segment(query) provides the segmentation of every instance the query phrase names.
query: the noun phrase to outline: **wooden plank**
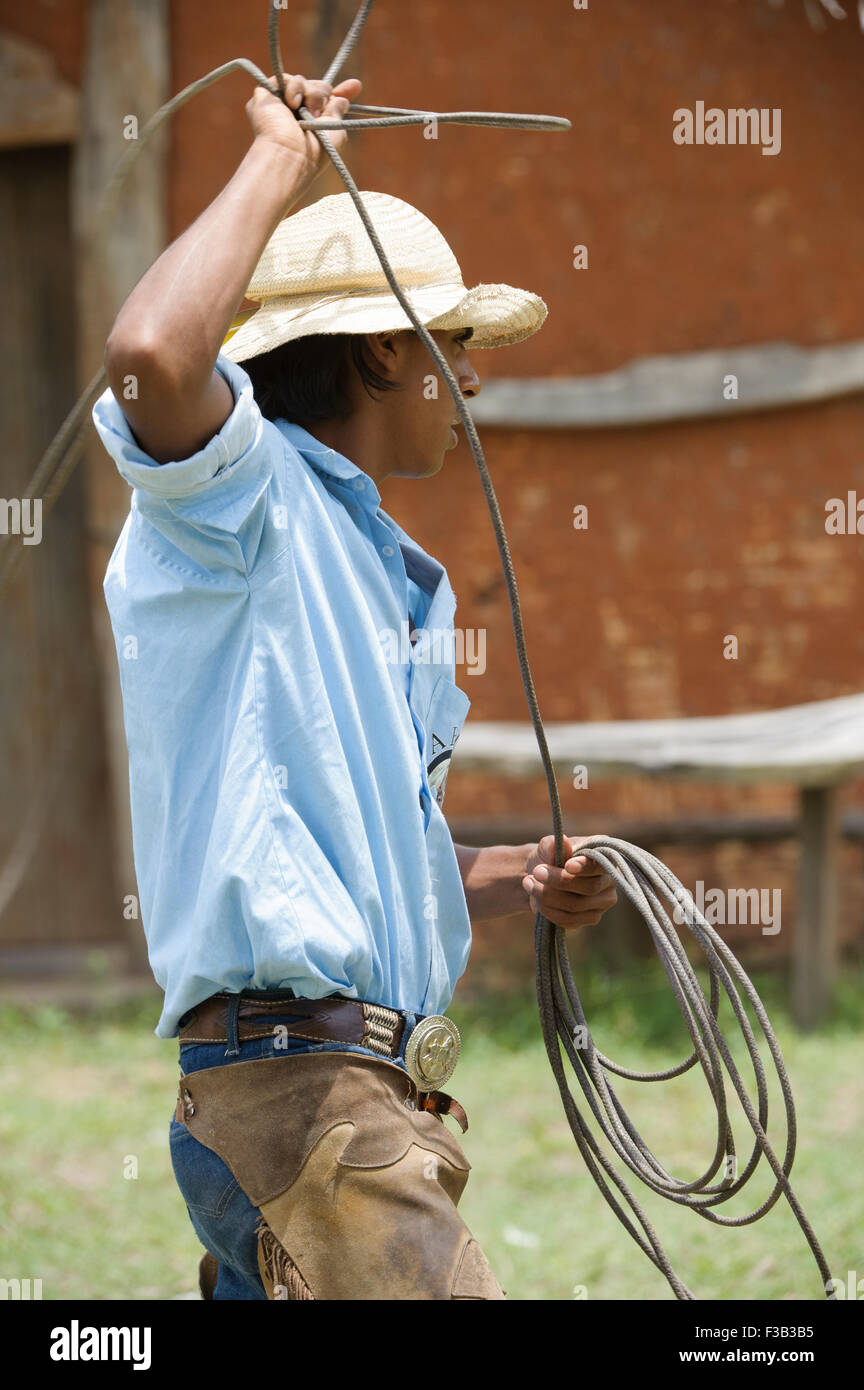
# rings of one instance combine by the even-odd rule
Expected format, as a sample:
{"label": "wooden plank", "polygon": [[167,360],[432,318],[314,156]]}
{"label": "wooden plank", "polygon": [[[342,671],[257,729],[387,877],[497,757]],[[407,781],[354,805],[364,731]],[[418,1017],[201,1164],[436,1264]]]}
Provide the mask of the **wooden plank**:
{"label": "wooden plank", "polygon": [[[723,841],[737,840],[749,844],[776,843],[799,837],[801,816],[706,813],[656,819],[603,817],[599,830],[616,838],[650,848],[669,845],[708,846]],[[552,833],[551,812],[541,813],[488,814],[448,818],[449,829],[455,843],[471,846],[536,842],[543,836]],[[857,843],[864,840],[864,812],[848,809],[839,819],[840,838]],[[565,819],[565,831],[584,834],[590,833],[591,827],[568,813]]]}
{"label": "wooden plank", "polygon": [[831,1007],[836,970],[837,867],[839,835],[838,830],[837,792],[835,787],[814,787],[803,790],[801,796],[801,851],[799,877],[799,897],[793,957],[793,997],[796,1022],[803,1028],[811,1028],[824,1019]]}
{"label": "wooden plank", "polygon": [[[744,783],[791,781],[800,786],[822,786],[846,780],[864,767],[864,694],[758,713],[704,718],[598,723],[545,723],[550,753],[558,776],[572,779],[574,765],[586,765],[589,780],[638,775]],[[458,768],[517,778],[543,775],[532,724],[528,722],[467,722],[454,753]]]}
{"label": "wooden plank", "polygon": [[[801,347],[782,342],[690,353],[646,356],[612,372],[580,377],[511,379],[498,377],[485,383],[481,394],[469,404],[477,425],[539,429],[628,427],[695,418],[722,417],[798,405],[864,391],[864,341],[817,347]],[[728,377],[737,378],[737,398],[725,399]]]}

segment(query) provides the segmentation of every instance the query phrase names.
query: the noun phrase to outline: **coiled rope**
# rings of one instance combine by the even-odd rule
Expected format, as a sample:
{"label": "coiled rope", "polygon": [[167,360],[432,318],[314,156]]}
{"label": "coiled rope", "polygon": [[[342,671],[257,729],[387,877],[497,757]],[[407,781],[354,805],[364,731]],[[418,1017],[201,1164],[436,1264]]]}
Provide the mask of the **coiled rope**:
{"label": "coiled rope", "polygon": [[[814,1232],[789,1183],[797,1137],[794,1101],[782,1054],[759,996],[734,954],[697,909],[692,898],[664,863],[635,845],[600,835],[580,844],[578,852],[593,859],[643,915],[694,1047],[688,1059],[663,1072],[645,1073],[623,1068],[598,1051],[593,1042],[566,951],[565,932],[537,913],[534,932],[538,1005],[543,1038],[568,1120],[582,1156],[604,1198],[646,1256],[662,1272],[679,1300],[695,1297],[676,1274],[648,1218],[611,1159],[601,1149],[571,1091],[561,1053],[563,1047],[599,1131],[624,1166],[649,1189],[719,1225],[738,1226],[756,1222],[785,1195],[814,1255],[828,1299],[835,1297],[829,1268]],[[295,114],[300,124],[311,128],[340,175],[369,236],[391,290],[429,352],[448,387],[468,438],[489,508],[507,587],[520,672],[550,796],[557,867],[565,863],[563,819],[559,794],[529,664],[516,579],[500,511],[477,431],[456,379],[440,349],[401,290],[357,187],[325,131],[443,122],[543,130],[569,129],[570,122],[556,117],[468,112],[443,114],[353,104],[352,110],[364,114],[340,120],[315,119],[302,104]],[[703,1175],[688,1182],[670,1176],[639,1134],[607,1078],[609,1073],[635,1081],[657,1082],[681,1075],[699,1062],[716,1109],[717,1137],[713,1155]],[[56,498],[80,451],[85,414],[104,386],[104,371],[88,386],[47,451],[25,495],[46,484],[46,500]],[[242,69],[273,93],[273,86],[253,63],[237,58],[189,86],[158,110],[142,130],[139,143],[118,165],[96,217],[97,225],[111,215],[127,172],[154,132],[184,103],[229,72]],[[768,1100],[765,1069],[736,982],[755,1013],[770,1052],[783,1097],[787,1130],[782,1164],[767,1136]],[[753,1068],[758,1108],[753,1105],[718,1024],[721,985],[733,1008]],[[722,1217],[712,1209],[741,1192],[764,1157],[777,1180],[767,1198],[746,1216]],[[724,1067],[754,1135],[753,1148],[740,1174],[727,1102]],[[707,1000],[666,909],[674,904],[707,958],[711,996]],[[359,38],[374,0],[364,0],[324,80],[332,85]],[[278,36],[279,11],[269,3],[268,43],[278,96],[285,100],[285,77]],[[21,547],[9,551],[0,570],[0,590],[8,580]],[[634,1223],[613,1189],[617,1189],[639,1226]]]}

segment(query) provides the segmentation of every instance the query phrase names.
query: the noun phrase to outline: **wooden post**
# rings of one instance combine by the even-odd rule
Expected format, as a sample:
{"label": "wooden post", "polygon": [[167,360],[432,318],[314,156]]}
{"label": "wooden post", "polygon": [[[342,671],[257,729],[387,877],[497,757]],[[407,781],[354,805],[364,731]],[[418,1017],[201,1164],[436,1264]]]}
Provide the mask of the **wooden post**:
{"label": "wooden post", "polygon": [[803,1028],[810,1028],[826,1016],[832,1004],[836,959],[837,867],[838,826],[836,785],[801,789],[799,900],[793,956],[793,998],[796,1021]]}
{"label": "wooden post", "polygon": [[[110,327],[124,299],[163,249],[166,241],[164,158],[166,138],[160,133],[145,152],[128,180],[112,223],[94,231],[92,219],[113,169],[128,148],[128,139],[168,97],[169,67],[167,0],[91,0],[88,9],[88,29],[81,111],[81,132],[76,154],[74,197],[78,291],[78,374],[82,386],[99,368]],[[86,458],[93,622],[99,648],[106,740],[113,793],[113,864],[117,919],[124,921],[124,902],[138,898],[131,843],[127,758],[117,662],[101,586],[107,562],[129,510],[130,492],[93,434]],[[126,906],[131,964],[143,967],[146,959],[140,921]]]}

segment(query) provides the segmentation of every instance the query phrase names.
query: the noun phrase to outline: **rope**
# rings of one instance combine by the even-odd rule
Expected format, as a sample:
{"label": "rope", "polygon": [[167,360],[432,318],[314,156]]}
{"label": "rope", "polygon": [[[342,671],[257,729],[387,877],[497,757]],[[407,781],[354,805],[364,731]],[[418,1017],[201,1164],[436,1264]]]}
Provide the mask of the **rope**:
{"label": "rope", "polygon": [[[797,1135],[792,1091],[782,1055],[761,1000],[735,956],[696,908],[691,897],[667,867],[648,852],[621,840],[595,836],[578,849],[606,872],[643,915],[695,1049],[685,1061],[663,1072],[643,1073],[623,1068],[599,1052],[592,1041],[567,954],[564,931],[538,913],[534,922],[538,1005],[544,1042],[570,1126],[582,1156],[603,1197],[647,1257],[663,1273],[679,1300],[695,1297],[675,1273],[649,1219],[611,1160],[600,1148],[570,1090],[561,1053],[562,1045],[600,1133],[627,1169],[650,1189],[719,1225],[749,1225],[766,1214],[783,1194],[791,1207],[814,1256],[829,1298],[835,1297],[825,1256],[789,1182]],[[502,518],[477,431],[456,379],[440,349],[401,290],[353,178],[325,132],[424,123],[430,121],[549,130],[569,129],[570,122],[556,117],[467,112],[443,114],[382,107],[353,107],[366,114],[343,120],[315,120],[303,105],[294,113],[300,124],[311,128],[340,175],[363,222],[391,290],[429,352],[448,387],[465,430],[486,496],[506,583],[521,676],[549,792],[557,867],[565,862],[563,820],[558,788],[528,661],[518,588]],[[698,1063],[703,1071],[717,1114],[717,1138],[712,1158],[701,1177],[686,1183],[669,1175],[635,1129],[605,1073],[645,1082],[662,1081],[682,1074]],[[120,185],[149,138],[182,103],[238,67],[285,101],[285,77],[278,36],[279,10],[269,4],[268,42],[276,89],[249,60],[235,59],[190,85],[160,109],[143,128],[136,148],[121,161],[96,216],[96,226],[113,211]],[[770,1052],[783,1096],[787,1135],[782,1163],[767,1136],[768,1101],[765,1071],[735,980],[755,1012]],[[754,1108],[717,1021],[721,985],[733,1008],[754,1072],[759,1110]],[[723,1218],[711,1210],[743,1190],[764,1156],[776,1179],[770,1195],[747,1216]],[[63,457],[80,433],[86,403],[101,377],[87,388],[39,466],[34,481],[48,474],[56,462],[53,497],[61,469],[72,470]],[[711,999],[706,999],[662,899],[684,910],[686,923],[708,959]],[[723,1077],[724,1067],[754,1134],[754,1147],[740,1175],[735,1175],[736,1154]],[[373,4],[364,0],[324,80],[332,84],[359,38]],[[635,1225],[613,1190],[617,1189],[639,1226]],[[711,1185],[723,1164],[725,1177]]]}
{"label": "rope", "polygon": [[[730,1226],[750,1225],[772,1209],[781,1194],[786,1197],[814,1256],[828,1297],[834,1299],[830,1270],[814,1232],[788,1180],[795,1154],[797,1127],[791,1085],[777,1040],[759,995],[729,947],[714,930],[672,872],[651,853],[623,841],[597,835],[578,847],[608,873],[644,918],[695,1048],[685,1061],[666,1071],[647,1073],[624,1068],[596,1050],[574,981],[562,931],[538,914],[535,929],[538,998],[544,1042],[576,1142],[602,1194],[644,1253],[662,1271],[679,1300],[694,1297],[674,1272],[648,1218],[609,1159],[600,1150],[569,1089],[558,1043],[562,1043],[599,1130],[626,1167],[650,1189],[716,1224]],[[608,1072],[639,1082],[661,1081],[683,1074],[699,1061],[717,1112],[717,1144],[705,1173],[688,1183],[670,1177],[637,1132],[604,1074]],[[735,981],[754,1010],[771,1055],[785,1105],[786,1139],[782,1164],[767,1136],[768,1102],[765,1069]],[[754,1072],[758,1101],[756,1113],[717,1021],[721,984],[734,1010]],[[725,1218],[710,1210],[743,1190],[764,1155],[777,1180],[768,1197],[748,1215]],[[754,1148],[739,1175],[723,1077],[724,1066],[755,1136]],[[680,913],[707,958],[711,999],[707,1001],[662,899]],[[642,1227],[640,1235],[608,1187],[606,1177],[617,1187]],[[709,1186],[723,1164],[724,1179]]]}

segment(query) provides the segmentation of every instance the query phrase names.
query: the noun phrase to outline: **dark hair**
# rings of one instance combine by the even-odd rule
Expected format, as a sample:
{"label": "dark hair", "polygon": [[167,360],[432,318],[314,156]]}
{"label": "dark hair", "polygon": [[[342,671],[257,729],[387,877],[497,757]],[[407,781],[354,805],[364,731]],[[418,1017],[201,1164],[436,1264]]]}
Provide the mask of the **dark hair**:
{"label": "dark hair", "polygon": [[240,363],[251,379],[255,399],[263,415],[270,420],[284,419],[291,422],[311,422],[334,418],[345,419],[351,412],[350,380],[352,371],[356,371],[366,392],[375,400],[374,393],[401,388],[398,383],[388,380],[377,371],[364,337],[356,334],[316,334],[290,341]]}

